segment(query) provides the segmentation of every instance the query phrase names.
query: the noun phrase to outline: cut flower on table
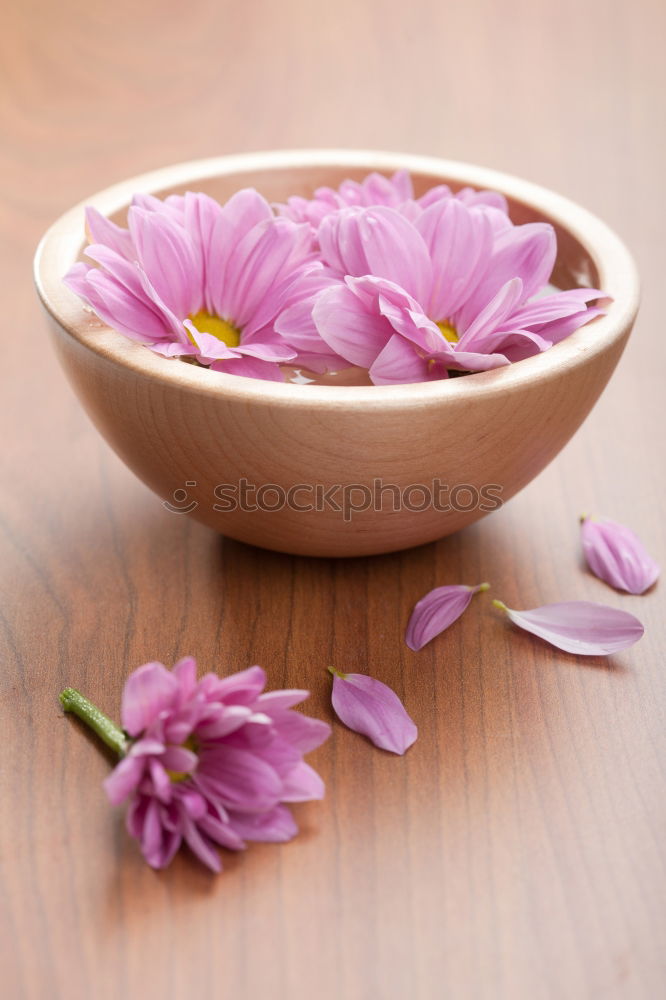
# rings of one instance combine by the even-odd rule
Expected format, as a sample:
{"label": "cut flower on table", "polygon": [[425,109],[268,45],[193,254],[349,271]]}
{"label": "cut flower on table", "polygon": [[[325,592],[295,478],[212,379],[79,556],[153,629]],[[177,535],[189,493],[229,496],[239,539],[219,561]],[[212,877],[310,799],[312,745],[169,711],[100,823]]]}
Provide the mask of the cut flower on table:
{"label": "cut flower on table", "polygon": [[75,690],[67,689],[59,696],[65,710],[75,712],[122,757],[103,785],[113,805],[127,803],[127,829],[139,842],[145,859],[154,869],[167,866],[183,843],[207,866],[217,873],[221,868],[217,846],[240,851],[248,841],[287,842],[299,831],[287,804],[323,798],[325,788],[320,777],[303,759],[303,755],[321,745],[331,733],[328,724],[291,710],[309,696],[305,690],[278,690],[265,693],[266,675],[258,665],[222,678],[210,672],[197,681],[196,661],[190,657],[180,660],[171,671],[159,662],[147,663],[135,670],[126,681],[122,699],[122,730]]}

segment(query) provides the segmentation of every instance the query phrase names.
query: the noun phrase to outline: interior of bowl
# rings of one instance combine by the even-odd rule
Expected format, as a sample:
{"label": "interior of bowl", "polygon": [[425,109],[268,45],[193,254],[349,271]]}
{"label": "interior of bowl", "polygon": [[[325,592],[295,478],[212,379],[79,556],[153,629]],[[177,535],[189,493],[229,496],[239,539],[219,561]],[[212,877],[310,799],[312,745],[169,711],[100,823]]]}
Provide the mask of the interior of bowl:
{"label": "interior of bowl", "polygon": [[[37,286],[46,307],[62,327],[93,350],[158,377],[191,381],[204,391],[228,391],[267,395],[294,400],[317,397],[331,402],[351,398],[375,400],[397,394],[407,398],[412,394],[479,391],[528,377],[554,363],[560,367],[575,363],[581,351],[595,351],[620,335],[632,323],[638,304],[638,280],[633,262],[622,242],[601,220],[569,200],[521,179],[475,166],[422,157],[385,153],[316,150],[251,154],[203,160],[167,168],[126,181],[85,200],[55,223],[41,242],[35,265]],[[345,179],[359,180],[374,170],[389,176],[398,169],[408,169],[418,196],[434,185],[446,183],[455,191],[465,186],[501,191],[508,200],[511,219],[516,224],[546,220],[555,227],[559,250],[551,282],[559,288],[599,287],[608,293],[607,314],[584,326],[545,353],[497,370],[476,374],[463,379],[395,386],[322,385],[303,387],[285,383],[269,383],[205,370],[158,356],[97,323],[91,324],[90,311],[62,285],[62,276],[85,249],[84,206],[91,204],[118,224],[125,224],[130,200],[137,191],[162,196],[200,190],[222,202],[243,187],[254,187],[270,202],[283,202],[291,195],[311,196],[319,186],[337,187]]]}

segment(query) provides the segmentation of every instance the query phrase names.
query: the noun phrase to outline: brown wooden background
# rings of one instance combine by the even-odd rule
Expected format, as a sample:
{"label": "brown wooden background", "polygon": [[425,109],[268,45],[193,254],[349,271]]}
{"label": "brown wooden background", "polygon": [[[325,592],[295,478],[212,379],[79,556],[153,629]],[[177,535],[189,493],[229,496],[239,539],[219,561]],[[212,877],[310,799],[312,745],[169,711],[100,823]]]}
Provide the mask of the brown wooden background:
{"label": "brown wooden background", "polygon": [[[3,997],[97,1000],[210,997],[378,1000],[401,998],[656,998],[666,991],[664,736],[666,677],[661,589],[643,598],[621,597],[581,570],[576,516],[587,509],[631,523],[664,560],[664,252],[663,7],[658,0],[496,2],[256,0],[115,0],[9,0],[0,39],[2,291],[1,668],[1,944]],[[478,162],[535,179],[587,205],[619,230],[635,253],[644,279],[644,302],[637,329],[615,379],[591,417],[555,464],[503,510],[457,537],[403,554],[357,561],[310,561],[251,550],[168,512],[119,462],[88,423],[56,366],[31,284],[31,257],[42,230],[69,205],[114,181],[163,164],[205,155],[293,146],[343,146],[406,150]],[[148,870],[99,786],[110,762],[58,708],[57,691],[71,683],[115,713],[126,673],[151,657],[169,662],[187,652],[221,672],[261,662],[273,683],[312,687],[311,713],[330,718],[327,663],[376,674],[397,688],[420,727],[420,740],[403,760],[380,753],[340,726],[313,759],[329,784],[326,802],[298,809],[303,834],[287,847],[254,846],[213,879],[184,854],[162,875]],[[569,597],[601,600],[639,613],[648,629],[640,645],[607,663],[574,659],[509,631],[483,596],[448,636],[415,656],[401,643],[411,604],[434,584],[485,580],[517,608]]]}

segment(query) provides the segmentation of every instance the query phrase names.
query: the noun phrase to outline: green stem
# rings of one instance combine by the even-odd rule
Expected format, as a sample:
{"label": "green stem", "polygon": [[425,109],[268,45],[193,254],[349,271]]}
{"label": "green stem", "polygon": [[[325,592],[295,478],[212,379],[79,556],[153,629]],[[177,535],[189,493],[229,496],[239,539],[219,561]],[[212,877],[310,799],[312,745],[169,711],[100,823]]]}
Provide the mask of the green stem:
{"label": "green stem", "polygon": [[124,756],[128,752],[129,744],[127,736],[114,722],[79,692],[72,688],[66,688],[60,694],[59,698],[64,710],[77,716],[104,741],[104,743],[120,756]]}
{"label": "green stem", "polygon": [[344,672],[339,671],[332,666],[328,666],[327,669],[332,675],[344,679],[348,676]]}

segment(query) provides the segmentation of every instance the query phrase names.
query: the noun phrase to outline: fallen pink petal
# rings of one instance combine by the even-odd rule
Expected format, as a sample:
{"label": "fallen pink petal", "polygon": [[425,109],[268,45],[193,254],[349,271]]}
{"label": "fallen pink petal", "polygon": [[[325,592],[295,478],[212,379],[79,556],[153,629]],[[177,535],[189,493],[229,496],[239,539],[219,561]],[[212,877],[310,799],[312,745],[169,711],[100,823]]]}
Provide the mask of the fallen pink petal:
{"label": "fallen pink petal", "polygon": [[641,541],[632,530],[620,523],[606,518],[600,519],[586,516],[581,519],[581,538],[584,555],[589,568],[596,576],[616,589],[636,595],[642,594],[654,584],[660,575],[660,566],[650,555]]}
{"label": "fallen pink petal", "polygon": [[564,651],[579,655],[600,656],[609,655],[630,647],[644,635],[644,627],[638,619],[628,612],[597,603],[585,601],[575,601],[552,604],[524,611],[512,610],[500,601],[494,600],[493,605],[505,612],[514,624]]}
{"label": "fallen pink petal", "polygon": [[417,740],[418,730],[396,693],[384,683],[367,675],[354,673],[343,673],[328,667],[333,676],[332,703],[335,713],[346,726],[368,738],[377,747],[401,755]]}
{"label": "fallen pink petal", "polygon": [[428,593],[415,605],[406,630],[405,641],[408,647],[416,652],[454,623],[466,610],[475,594],[489,590],[489,584],[483,583],[473,587],[462,585],[448,585],[435,588]]}

